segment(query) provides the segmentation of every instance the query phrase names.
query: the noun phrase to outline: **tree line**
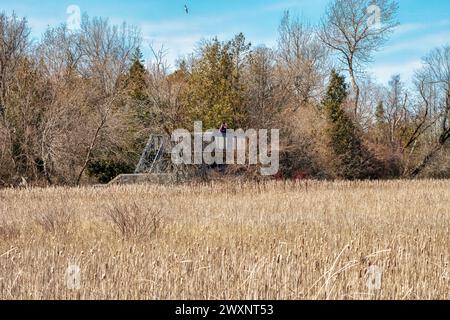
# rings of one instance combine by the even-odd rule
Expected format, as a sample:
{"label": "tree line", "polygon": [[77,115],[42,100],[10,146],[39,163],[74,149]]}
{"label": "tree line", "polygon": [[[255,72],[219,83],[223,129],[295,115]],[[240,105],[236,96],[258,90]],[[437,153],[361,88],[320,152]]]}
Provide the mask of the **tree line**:
{"label": "tree line", "polygon": [[[204,127],[215,128],[225,121],[233,128],[281,128],[281,167],[278,178],[359,179],[382,179],[424,177],[450,178],[450,45],[430,49],[420,69],[416,70],[412,83],[404,83],[399,75],[393,75],[388,84],[381,84],[365,72],[375,52],[381,49],[397,26],[398,2],[391,0],[375,0],[380,10],[381,26],[370,26],[367,8],[373,0],[333,0],[329,5],[320,23],[312,25],[286,12],[280,22],[276,47],[254,46],[240,33],[227,42],[214,38],[201,41],[194,53],[180,58],[174,68],[168,65],[164,48],[151,48],[152,58],[145,64],[141,51],[143,43],[139,28],[125,24],[114,26],[106,19],[83,16],[80,30],[72,31],[64,24],[47,30],[38,41],[32,41],[26,19],[0,13],[0,187],[25,183],[39,185],[75,185],[110,181],[116,174],[132,172],[150,133],[159,132],[169,133],[178,128],[190,129],[195,121],[203,121]],[[257,171],[253,168],[244,167],[234,172],[251,176]]]}

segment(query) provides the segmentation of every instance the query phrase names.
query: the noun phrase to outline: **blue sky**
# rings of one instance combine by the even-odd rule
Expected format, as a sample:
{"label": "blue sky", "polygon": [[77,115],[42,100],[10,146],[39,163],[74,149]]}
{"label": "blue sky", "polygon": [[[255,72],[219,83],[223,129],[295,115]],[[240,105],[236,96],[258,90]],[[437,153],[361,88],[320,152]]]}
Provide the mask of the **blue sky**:
{"label": "blue sky", "polygon": [[[126,1],[112,0],[40,0],[0,0],[0,10],[10,13],[14,10],[17,15],[27,17],[35,38],[39,38],[48,26],[56,26],[67,21],[68,16],[66,12],[68,5],[77,5],[82,11],[90,16],[100,16],[109,18],[112,23],[118,24],[125,21],[141,28],[144,39],[144,53],[151,42],[157,47],[163,44],[168,51],[168,61],[173,64],[178,56],[192,52],[199,40],[216,36],[223,41],[242,31],[253,45],[264,44],[272,48],[276,43],[278,25],[284,10],[289,9],[292,13],[312,23],[319,21],[329,0],[207,0],[130,0]],[[400,0],[399,19],[401,24],[383,49],[375,55],[375,59],[368,69],[382,82],[387,82],[391,74],[400,73],[406,80],[411,78],[414,69],[420,66],[421,59],[432,48],[450,43],[450,0]],[[190,14],[186,14],[184,10],[185,3],[189,6]]]}

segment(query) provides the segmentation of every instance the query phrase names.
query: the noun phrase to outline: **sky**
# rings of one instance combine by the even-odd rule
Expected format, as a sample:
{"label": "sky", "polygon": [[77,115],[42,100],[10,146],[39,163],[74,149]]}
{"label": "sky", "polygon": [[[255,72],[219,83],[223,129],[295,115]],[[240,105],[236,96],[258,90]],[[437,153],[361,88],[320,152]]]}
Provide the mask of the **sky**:
{"label": "sky", "polygon": [[[148,58],[150,44],[157,48],[163,45],[167,51],[167,60],[173,67],[178,57],[191,53],[202,39],[207,39],[216,36],[221,40],[230,40],[236,33],[243,32],[252,45],[265,45],[272,48],[276,45],[279,22],[285,10],[312,24],[319,22],[330,0],[173,0],[40,0],[0,0],[0,10],[10,14],[14,11],[19,17],[26,17],[32,30],[33,38],[38,39],[47,28],[57,26],[68,21],[74,15],[67,10],[73,4],[90,17],[99,16],[107,18],[113,24],[120,24],[124,21],[137,26],[141,29],[143,38],[143,50]],[[381,83],[387,83],[393,74],[400,74],[405,81],[410,81],[415,69],[420,67],[422,58],[433,48],[450,43],[450,0],[399,0],[399,12],[398,17],[400,24],[384,47],[374,55],[374,60],[368,67],[369,72]],[[185,4],[189,10],[189,15],[185,11]]]}

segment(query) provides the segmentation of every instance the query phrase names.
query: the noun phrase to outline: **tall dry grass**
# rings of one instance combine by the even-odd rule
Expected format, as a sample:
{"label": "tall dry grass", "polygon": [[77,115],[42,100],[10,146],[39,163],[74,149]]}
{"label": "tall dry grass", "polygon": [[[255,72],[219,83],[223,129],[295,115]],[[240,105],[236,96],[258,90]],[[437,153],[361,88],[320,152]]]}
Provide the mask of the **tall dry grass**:
{"label": "tall dry grass", "polygon": [[[221,184],[168,187],[162,186],[140,186],[72,189],[62,188],[0,191],[0,299],[450,299],[450,181],[393,181],[389,182],[309,182],[307,189],[305,183]],[[67,286],[66,270],[69,265],[78,265],[81,271],[80,290],[72,290]],[[367,286],[371,265],[383,270],[380,290]]]}

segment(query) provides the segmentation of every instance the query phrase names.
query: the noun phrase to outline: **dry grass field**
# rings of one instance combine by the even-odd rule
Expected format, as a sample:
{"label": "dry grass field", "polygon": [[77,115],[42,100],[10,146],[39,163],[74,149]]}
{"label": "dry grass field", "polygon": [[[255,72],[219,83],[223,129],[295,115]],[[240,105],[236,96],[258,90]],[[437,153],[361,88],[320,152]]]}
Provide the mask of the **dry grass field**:
{"label": "dry grass field", "polygon": [[[101,188],[61,188],[0,191],[0,299],[450,299],[450,181],[393,181],[389,182],[324,182],[220,184],[167,187],[163,186],[136,186]],[[80,267],[80,288],[74,290],[67,283],[66,270],[70,264]],[[371,270],[382,270],[381,287],[370,285]]]}

